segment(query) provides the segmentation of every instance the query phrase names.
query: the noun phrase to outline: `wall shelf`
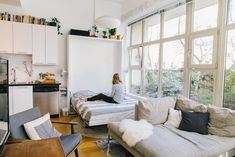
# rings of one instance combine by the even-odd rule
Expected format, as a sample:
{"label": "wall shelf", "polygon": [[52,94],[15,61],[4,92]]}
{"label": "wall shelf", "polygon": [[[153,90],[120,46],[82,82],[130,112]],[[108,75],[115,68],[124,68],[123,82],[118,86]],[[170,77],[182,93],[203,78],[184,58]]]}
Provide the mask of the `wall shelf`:
{"label": "wall shelf", "polygon": [[104,41],[109,42],[113,42],[122,43],[122,40],[110,39],[101,38],[95,37],[90,37],[75,35],[69,35],[70,38],[80,38],[92,40]]}

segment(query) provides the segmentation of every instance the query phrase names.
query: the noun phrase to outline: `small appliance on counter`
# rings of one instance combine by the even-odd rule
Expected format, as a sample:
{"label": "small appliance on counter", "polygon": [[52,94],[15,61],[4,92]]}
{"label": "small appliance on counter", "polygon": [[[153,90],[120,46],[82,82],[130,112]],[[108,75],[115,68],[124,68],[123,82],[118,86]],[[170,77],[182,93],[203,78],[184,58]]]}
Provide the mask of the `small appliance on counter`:
{"label": "small appliance on counter", "polygon": [[35,83],[38,84],[42,84],[40,83],[45,84],[56,84],[55,74],[51,72],[46,72],[48,73],[39,73],[39,80],[36,80]]}

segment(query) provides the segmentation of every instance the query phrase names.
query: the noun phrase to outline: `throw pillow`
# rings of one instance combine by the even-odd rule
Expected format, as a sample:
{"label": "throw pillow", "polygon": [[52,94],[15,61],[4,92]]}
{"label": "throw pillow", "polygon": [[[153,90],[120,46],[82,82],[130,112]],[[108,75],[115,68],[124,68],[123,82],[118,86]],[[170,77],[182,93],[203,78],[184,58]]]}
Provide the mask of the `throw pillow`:
{"label": "throw pillow", "polygon": [[60,137],[61,135],[52,125],[50,120],[50,116],[49,113],[35,120],[29,122],[25,124],[24,125],[25,130],[27,134],[31,140],[37,140],[50,138],[55,137]]}
{"label": "throw pillow", "polygon": [[182,119],[182,115],[181,111],[177,110],[175,110],[172,108],[169,109],[168,117],[167,121],[163,124],[169,126],[171,126],[177,128],[178,128],[180,124]]}
{"label": "throw pillow", "polygon": [[188,111],[201,112],[207,112],[207,107],[204,105],[198,102],[192,100],[182,95],[177,95],[176,105],[176,109],[184,111]]}
{"label": "throw pillow", "polygon": [[202,134],[208,134],[208,128],[209,114],[208,112],[204,113],[198,112],[188,112],[182,111],[182,120],[180,124],[179,129],[182,130],[192,132],[196,132]]}
{"label": "throw pillow", "polygon": [[210,114],[209,130],[208,130],[210,134],[215,134],[213,135],[221,136],[234,137],[235,135],[235,111],[230,109],[217,107],[208,107],[208,111]]}
{"label": "throw pillow", "polygon": [[165,122],[166,122],[169,108],[174,108],[175,106],[175,99],[171,97],[167,97],[163,98],[159,98],[151,99],[140,101],[138,105],[137,106],[137,119],[139,120],[144,119],[146,120],[150,123],[154,125],[161,124]]}

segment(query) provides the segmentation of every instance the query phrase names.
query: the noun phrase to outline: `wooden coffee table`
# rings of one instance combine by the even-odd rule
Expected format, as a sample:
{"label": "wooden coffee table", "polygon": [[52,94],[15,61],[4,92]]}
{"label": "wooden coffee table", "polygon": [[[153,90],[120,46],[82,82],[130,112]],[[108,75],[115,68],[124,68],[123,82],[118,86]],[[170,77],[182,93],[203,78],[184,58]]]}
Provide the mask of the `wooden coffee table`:
{"label": "wooden coffee table", "polygon": [[65,157],[65,154],[59,138],[50,138],[52,139],[38,140],[31,140],[20,143],[14,144],[5,145],[3,150],[3,154],[2,155],[10,157],[54,157]]}

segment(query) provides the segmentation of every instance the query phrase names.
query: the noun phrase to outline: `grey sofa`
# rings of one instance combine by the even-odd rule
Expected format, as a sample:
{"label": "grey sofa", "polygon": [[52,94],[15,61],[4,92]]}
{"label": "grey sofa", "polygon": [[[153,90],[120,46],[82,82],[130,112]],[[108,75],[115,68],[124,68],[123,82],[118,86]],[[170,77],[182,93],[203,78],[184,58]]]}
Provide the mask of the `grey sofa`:
{"label": "grey sofa", "polygon": [[[154,125],[153,135],[146,139],[139,142],[133,147],[129,147],[122,139],[122,134],[119,130],[119,123],[112,123],[108,125],[109,131],[109,136],[116,140],[118,142],[135,157],[173,157],[171,156],[178,157],[231,157],[235,156],[235,137],[223,137],[212,135],[202,135],[197,133],[184,131],[172,127],[166,126],[162,124]],[[139,112],[136,112],[136,117],[138,117]],[[138,103],[137,109],[139,105]]]}

